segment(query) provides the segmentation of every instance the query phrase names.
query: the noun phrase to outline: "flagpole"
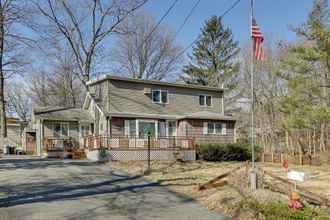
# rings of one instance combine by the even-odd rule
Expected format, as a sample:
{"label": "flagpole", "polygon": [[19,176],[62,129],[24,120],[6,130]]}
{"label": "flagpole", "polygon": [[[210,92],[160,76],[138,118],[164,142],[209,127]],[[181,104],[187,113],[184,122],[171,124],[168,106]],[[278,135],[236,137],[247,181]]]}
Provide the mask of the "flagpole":
{"label": "flagpole", "polygon": [[[250,81],[251,85],[251,146],[252,160],[251,179],[251,188],[252,190],[256,190],[257,186],[257,177],[255,161],[255,155],[254,136],[254,89],[254,60],[253,39],[251,36],[251,82]],[[251,30],[251,35],[252,37],[252,29],[254,13],[254,0],[251,0],[251,26],[250,24]]]}

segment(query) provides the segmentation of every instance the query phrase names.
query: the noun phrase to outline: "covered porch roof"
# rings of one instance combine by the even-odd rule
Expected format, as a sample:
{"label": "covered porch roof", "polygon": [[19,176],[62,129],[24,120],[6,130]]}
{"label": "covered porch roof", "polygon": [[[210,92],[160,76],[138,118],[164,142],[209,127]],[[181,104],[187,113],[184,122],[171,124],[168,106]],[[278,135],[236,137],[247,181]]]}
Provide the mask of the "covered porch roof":
{"label": "covered porch roof", "polygon": [[108,116],[113,117],[134,118],[143,118],[162,119],[175,120],[190,119],[194,119],[215,120],[236,121],[236,118],[230,115],[226,115],[204,111],[200,111],[202,112],[196,112],[191,114],[183,115],[177,115],[157,114],[136,113],[126,112],[112,112],[108,114]]}
{"label": "covered porch roof", "polygon": [[66,121],[87,122],[93,122],[93,119],[89,111],[78,108],[74,108],[70,107],[71,108],[65,107],[38,107],[33,109],[33,112],[35,116],[44,120],[62,121]]}

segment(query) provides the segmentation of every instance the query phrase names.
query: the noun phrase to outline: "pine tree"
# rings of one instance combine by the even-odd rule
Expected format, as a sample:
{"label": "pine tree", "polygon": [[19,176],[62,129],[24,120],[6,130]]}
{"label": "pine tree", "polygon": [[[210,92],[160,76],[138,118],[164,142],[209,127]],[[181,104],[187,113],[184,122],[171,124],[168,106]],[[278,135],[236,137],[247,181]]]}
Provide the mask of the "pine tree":
{"label": "pine tree", "polygon": [[325,151],[325,130],[330,121],[330,95],[329,91],[330,75],[330,15],[327,0],[315,0],[313,8],[306,23],[296,30],[297,35],[302,38],[303,43],[291,46],[288,51],[288,55],[284,58],[282,63],[285,74],[282,75],[286,80],[288,87],[288,92],[286,96],[281,99],[281,109],[286,115],[283,125],[289,130],[317,130],[320,136],[320,149]]}
{"label": "pine tree", "polygon": [[217,87],[225,87],[229,93],[237,87],[237,78],[239,70],[239,64],[236,59],[239,52],[238,42],[234,40],[230,28],[225,28],[220,17],[212,16],[205,24],[201,31],[203,32],[193,49],[192,55],[189,56],[190,60],[189,64],[183,67],[184,76],[182,78],[187,84],[196,84]]}

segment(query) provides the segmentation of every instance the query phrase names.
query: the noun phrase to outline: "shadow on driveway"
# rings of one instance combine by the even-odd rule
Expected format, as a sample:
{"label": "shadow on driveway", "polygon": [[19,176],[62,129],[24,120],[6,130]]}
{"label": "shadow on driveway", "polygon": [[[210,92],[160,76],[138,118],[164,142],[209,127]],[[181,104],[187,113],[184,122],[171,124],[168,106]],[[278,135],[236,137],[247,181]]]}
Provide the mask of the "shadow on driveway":
{"label": "shadow on driveway", "polygon": [[4,198],[0,198],[0,206],[2,211],[12,219],[107,219],[111,216],[112,219],[162,219],[170,220],[177,219],[184,219],[191,220],[195,219],[206,220],[216,220],[225,219],[222,215],[211,212],[201,207],[191,198],[182,194],[172,191],[156,182],[151,182],[146,180],[140,176],[131,176],[113,171],[108,165],[100,165],[87,161],[82,161],[43,159],[34,158],[14,159],[6,158],[0,160],[1,174],[9,175],[12,177],[24,173],[24,179],[14,179],[2,182],[0,186],[0,192],[8,192],[8,196]]}

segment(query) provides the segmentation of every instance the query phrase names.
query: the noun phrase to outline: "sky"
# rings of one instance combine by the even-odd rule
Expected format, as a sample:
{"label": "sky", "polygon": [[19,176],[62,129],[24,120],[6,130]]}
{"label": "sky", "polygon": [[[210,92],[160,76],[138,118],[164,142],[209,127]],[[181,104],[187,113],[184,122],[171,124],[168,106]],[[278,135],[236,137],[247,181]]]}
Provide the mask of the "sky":
{"label": "sky", "polygon": [[[282,40],[291,42],[295,40],[297,36],[288,28],[291,26],[296,27],[306,21],[308,14],[312,7],[313,0],[255,0],[255,16],[256,20],[267,40],[267,37],[273,41]],[[190,44],[198,35],[206,19],[213,15],[220,15],[233,4],[235,0],[202,0],[183,29],[177,37],[176,42],[184,48]],[[228,14],[223,19],[225,25],[231,28],[235,39],[238,40],[241,46],[249,43],[250,27],[250,0],[241,0],[239,4]],[[197,0],[179,0],[173,9],[163,22],[171,27],[175,32],[181,24]],[[149,0],[144,7],[144,10],[156,17],[157,22],[170,6],[174,0]]]}

